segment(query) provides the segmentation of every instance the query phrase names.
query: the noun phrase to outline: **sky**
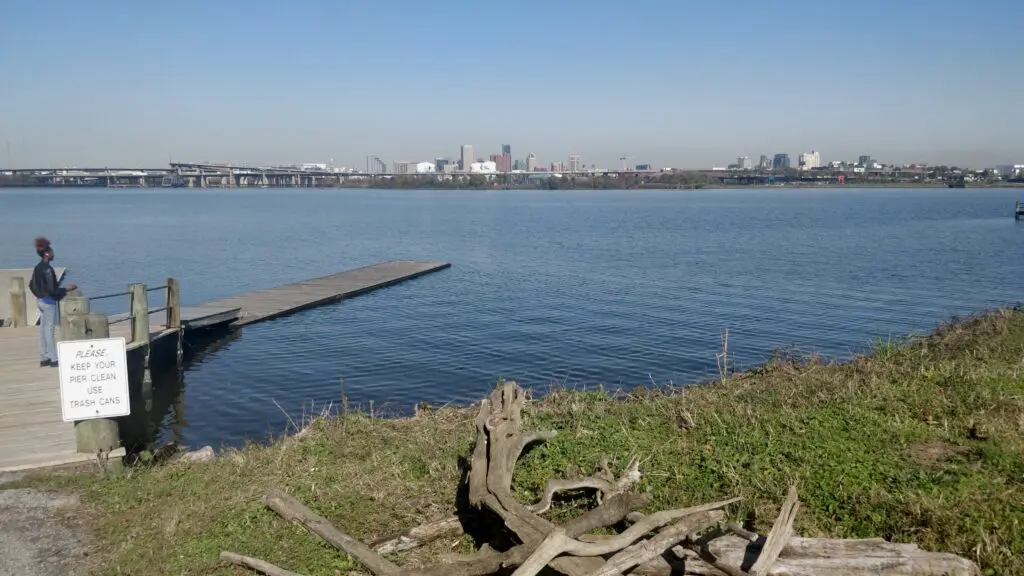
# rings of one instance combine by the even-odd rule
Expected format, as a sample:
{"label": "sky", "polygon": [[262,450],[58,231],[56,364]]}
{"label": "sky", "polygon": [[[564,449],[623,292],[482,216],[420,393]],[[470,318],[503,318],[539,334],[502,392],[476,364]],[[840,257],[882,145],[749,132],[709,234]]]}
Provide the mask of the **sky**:
{"label": "sky", "polygon": [[357,0],[179,0],[159,3],[122,0],[0,0],[0,167],[162,167],[175,162],[326,163],[362,167],[368,154],[393,162],[458,156],[460,144],[472,144],[476,157],[486,157],[510,143],[514,159],[534,152],[541,162],[564,161],[575,152],[587,166],[620,167],[620,156],[659,167],[697,168],[728,165],[741,156],[819,151],[824,162],[867,154],[884,163],[930,162],[983,167],[1024,161],[1024,4],[1018,0],[949,1],[863,0],[775,0],[715,2],[704,0],[518,0],[511,2]]}

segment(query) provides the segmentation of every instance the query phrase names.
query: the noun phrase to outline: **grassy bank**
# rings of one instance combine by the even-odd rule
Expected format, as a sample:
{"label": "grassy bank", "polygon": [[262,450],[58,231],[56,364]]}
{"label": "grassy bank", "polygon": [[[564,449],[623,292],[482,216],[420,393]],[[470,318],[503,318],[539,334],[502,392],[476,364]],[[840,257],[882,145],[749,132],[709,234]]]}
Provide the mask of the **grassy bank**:
{"label": "grassy bank", "polygon": [[[878,346],[870,355],[842,365],[780,360],[717,384],[669,392],[637,391],[624,396],[556,391],[531,406],[528,427],[557,429],[559,436],[523,458],[514,483],[523,499],[533,499],[547,477],[589,473],[605,455],[621,466],[632,454],[642,458],[643,488],[653,492],[652,508],[668,508],[738,495],[748,498],[734,513],[738,518],[753,516],[758,529],[767,532],[790,481],[798,483],[804,505],[796,524],[800,534],[845,537],[884,537],[971,557],[991,574],[1024,574],[1024,323],[1024,312],[1003,311],[942,327],[931,337],[904,345]],[[218,553],[225,549],[257,556],[301,573],[334,575],[354,568],[350,560],[262,507],[259,500],[270,487],[281,486],[353,535],[368,541],[452,512],[460,457],[469,453],[473,412],[453,409],[430,412],[405,420],[375,420],[359,415],[319,423],[299,440],[246,448],[209,463],[176,465],[140,470],[116,479],[64,478],[35,479],[33,483],[78,490],[94,512],[98,555],[93,557],[98,574],[235,574],[231,569],[216,566]],[[439,553],[470,549],[468,542],[449,539],[397,560],[420,563]]]}

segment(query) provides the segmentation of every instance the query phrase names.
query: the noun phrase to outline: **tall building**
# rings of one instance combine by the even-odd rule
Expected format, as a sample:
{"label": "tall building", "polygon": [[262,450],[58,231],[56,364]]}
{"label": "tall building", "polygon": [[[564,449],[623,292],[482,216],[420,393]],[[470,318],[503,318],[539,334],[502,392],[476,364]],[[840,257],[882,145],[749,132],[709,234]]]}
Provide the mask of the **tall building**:
{"label": "tall building", "polygon": [[771,168],[772,164],[770,159],[765,153],[760,156],[758,167],[761,170],[766,170]]}
{"label": "tall building", "polygon": [[472,145],[461,145],[460,164],[460,170],[465,171],[469,171],[473,161],[473,149]]}
{"label": "tall building", "polygon": [[511,154],[504,153],[500,154],[492,154],[489,160],[495,164],[497,172],[510,172],[512,169]]}
{"label": "tall building", "polygon": [[742,170],[749,170],[753,168],[752,163],[750,158],[745,156],[737,157],[736,165],[737,169]]}
{"label": "tall building", "polygon": [[874,162],[870,155],[861,155],[858,159],[858,165],[869,168],[873,166]]}
{"label": "tall building", "polygon": [[535,154],[529,153],[526,159],[526,171],[532,172],[536,171],[537,165],[537,160]]}
{"label": "tall building", "polygon": [[448,158],[438,157],[434,160],[436,172],[440,173],[447,172],[446,168],[451,162]]}
{"label": "tall building", "polygon": [[788,169],[790,166],[790,159],[787,153],[778,153],[774,155],[772,162],[772,169]]}
{"label": "tall building", "polygon": [[504,155],[508,154],[507,155],[511,156],[511,145],[507,144],[503,144],[501,147],[501,153]]}
{"label": "tall building", "polygon": [[575,154],[571,154],[569,158],[569,164],[568,169],[572,172],[577,172],[581,171],[581,166],[580,159],[579,155]]}
{"label": "tall building", "polygon": [[520,159],[516,159],[513,164],[513,171],[526,171],[526,162]]}
{"label": "tall building", "polygon": [[820,154],[816,151],[810,151],[812,152],[802,153],[798,159],[798,165],[801,170],[808,170],[817,168],[821,166]]}

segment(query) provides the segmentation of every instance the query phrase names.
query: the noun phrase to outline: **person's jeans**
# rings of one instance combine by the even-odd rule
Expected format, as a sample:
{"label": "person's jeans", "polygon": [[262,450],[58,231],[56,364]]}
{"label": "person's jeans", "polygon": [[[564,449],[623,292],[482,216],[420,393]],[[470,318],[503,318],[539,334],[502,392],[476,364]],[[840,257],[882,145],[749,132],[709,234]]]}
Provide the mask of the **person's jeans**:
{"label": "person's jeans", "polygon": [[59,313],[57,304],[49,304],[39,300],[37,306],[40,313],[40,334],[39,345],[40,361],[46,361],[57,362],[58,358],[55,341],[55,329],[59,321]]}

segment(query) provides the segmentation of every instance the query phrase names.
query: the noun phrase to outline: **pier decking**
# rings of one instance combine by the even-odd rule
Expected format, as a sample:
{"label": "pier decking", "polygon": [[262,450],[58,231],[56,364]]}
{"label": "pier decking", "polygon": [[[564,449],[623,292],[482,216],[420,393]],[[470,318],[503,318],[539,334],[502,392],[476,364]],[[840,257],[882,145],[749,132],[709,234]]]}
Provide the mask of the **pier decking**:
{"label": "pier decking", "polygon": [[418,262],[414,261],[390,261],[340,273],[257,291],[208,303],[203,305],[224,308],[241,308],[242,312],[235,325],[242,326],[273,319],[281,316],[363,294],[450,267],[450,263],[437,261]]}
{"label": "pier decking", "polygon": [[[39,326],[20,328],[0,328],[0,471],[6,471],[87,461],[95,456],[77,452],[73,423],[62,421],[61,413],[58,368],[40,368],[38,356]],[[229,322],[238,317],[238,310],[211,309],[200,311],[182,308],[182,326],[186,331],[207,326],[221,318],[220,322]],[[150,315],[150,343],[177,333],[177,330],[166,328],[162,315],[155,313]],[[144,344],[132,341],[131,325],[128,321],[110,325],[110,337],[125,337],[128,350],[134,350]]]}
{"label": "pier decking", "polygon": [[[74,424],[61,421],[58,368],[39,368],[38,351],[39,326],[30,325],[26,327],[0,327],[0,471],[36,468],[91,460],[96,456],[77,452]],[[219,326],[242,326],[276,318],[292,313],[352,297],[450,267],[448,262],[392,261],[331,275],[244,294],[191,307],[177,307],[181,329],[187,339],[189,332]],[[130,351],[179,333],[179,329],[166,326],[168,315],[164,309],[148,313],[149,339],[133,338],[130,313],[109,316],[111,337],[124,337]],[[5,278],[29,271],[0,271]],[[30,301],[31,310],[35,309],[34,300]]]}

